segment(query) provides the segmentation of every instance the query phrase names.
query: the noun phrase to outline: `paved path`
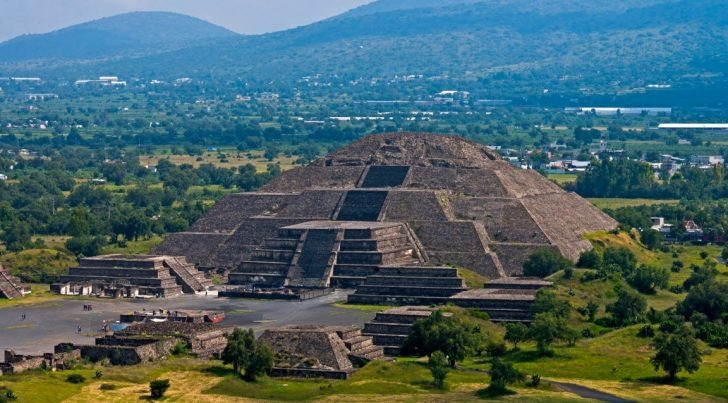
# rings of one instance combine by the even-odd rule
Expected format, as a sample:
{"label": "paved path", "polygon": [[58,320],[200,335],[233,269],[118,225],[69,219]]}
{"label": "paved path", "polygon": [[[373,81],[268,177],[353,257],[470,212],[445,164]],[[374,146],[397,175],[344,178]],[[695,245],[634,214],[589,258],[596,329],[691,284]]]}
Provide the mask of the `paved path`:
{"label": "paved path", "polygon": [[[254,329],[258,332],[270,328],[291,324],[362,325],[374,317],[374,313],[334,307],[332,303],[345,300],[346,295],[341,290],[324,297],[300,302],[265,300],[234,299],[189,295],[166,299],[142,300],[110,300],[100,299],[82,300],[66,299],[42,304],[0,309],[0,352],[6,349],[12,349],[21,354],[36,354],[53,351],[53,346],[61,342],[70,342],[82,344],[93,344],[94,338],[99,335],[105,321],[113,322],[118,320],[120,314],[143,309],[180,309],[223,310],[226,314],[226,319],[223,324],[241,326]],[[87,312],[82,309],[85,304],[93,305],[93,311]],[[26,314],[26,320],[21,320],[22,314]],[[81,333],[76,332],[79,325],[82,329]]]}
{"label": "paved path", "polygon": [[567,392],[573,393],[583,398],[597,400],[612,403],[632,403],[632,401],[624,399],[614,395],[580,385],[568,383],[549,381],[554,385]]}

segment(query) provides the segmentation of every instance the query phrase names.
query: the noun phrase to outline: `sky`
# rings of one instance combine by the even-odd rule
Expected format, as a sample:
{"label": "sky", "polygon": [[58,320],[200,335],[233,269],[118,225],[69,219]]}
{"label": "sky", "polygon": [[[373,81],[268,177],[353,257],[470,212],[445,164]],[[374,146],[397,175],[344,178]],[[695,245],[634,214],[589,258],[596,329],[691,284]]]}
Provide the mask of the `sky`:
{"label": "sky", "polygon": [[172,11],[194,16],[225,27],[239,33],[254,34],[275,31],[312,23],[341,13],[355,7],[371,2],[373,0],[0,0],[0,42],[22,34],[35,33],[43,33],[90,20],[132,11]]}

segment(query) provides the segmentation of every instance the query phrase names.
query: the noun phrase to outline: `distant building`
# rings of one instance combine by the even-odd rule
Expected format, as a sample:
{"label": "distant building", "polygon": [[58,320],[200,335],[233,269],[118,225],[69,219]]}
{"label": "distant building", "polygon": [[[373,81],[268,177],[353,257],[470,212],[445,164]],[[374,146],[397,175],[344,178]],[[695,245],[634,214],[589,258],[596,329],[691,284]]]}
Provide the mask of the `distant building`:
{"label": "distant building", "polygon": [[728,130],[728,123],[668,123],[664,124],[659,124],[657,129],[676,130]]}
{"label": "distant building", "polygon": [[690,159],[690,166],[704,169],[708,169],[714,167],[718,165],[724,165],[724,157],[720,156],[692,156]]}
{"label": "distant building", "polygon": [[674,236],[672,235],[672,231],[673,225],[665,223],[664,217],[651,217],[652,225],[651,229],[659,232],[663,237],[665,241],[674,241]]}
{"label": "distant building", "polygon": [[685,232],[683,236],[683,240],[688,241],[695,242],[699,242],[703,241],[704,233],[701,227],[697,225],[694,221],[688,220],[683,223],[685,230]]}
{"label": "distant building", "polygon": [[76,86],[92,85],[107,86],[126,86],[128,82],[124,81],[120,81],[117,76],[101,76],[97,79],[83,79],[75,81]]}
{"label": "distant building", "polygon": [[4,181],[8,180],[8,176],[4,174],[0,174],[0,181]]}
{"label": "distant building", "polygon": [[574,113],[579,115],[588,114],[593,114],[601,116],[628,115],[638,115],[645,114],[654,116],[662,114],[668,115],[672,113],[672,108],[650,107],[578,107],[574,108],[565,108],[565,112],[570,113]]}

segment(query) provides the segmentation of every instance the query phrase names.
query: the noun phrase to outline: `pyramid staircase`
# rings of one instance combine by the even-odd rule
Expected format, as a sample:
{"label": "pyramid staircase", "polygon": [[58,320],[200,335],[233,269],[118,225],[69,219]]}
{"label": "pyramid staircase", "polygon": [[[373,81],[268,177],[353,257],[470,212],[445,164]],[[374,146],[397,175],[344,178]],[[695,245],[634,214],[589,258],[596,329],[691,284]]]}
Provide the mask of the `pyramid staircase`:
{"label": "pyramid staircase", "polygon": [[406,228],[401,223],[375,224],[368,222],[356,222],[316,221],[279,229],[278,238],[265,239],[262,246],[254,251],[251,260],[243,262],[235,272],[229,274],[229,284],[252,286],[258,288],[278,288],[286,286],[292,288],[324,288],[329,287],[352,288],[364,282],[367,277],[378,272],[383,265],[404,265],[421,263],[411,242]]}
{"label": "pyramid staircase", "polygon": [[4,271],[3,267],[0,264],[0,297],[11,299],[23,297],[24,293],[22,287],[20,287],[20,280]]}
{"label": "pyramid staircase", "polygon": [[374,344],[373,337],[367,335],[363,335],[361,329],[354,327],[337,330],[337,333],[342,340],[349,351],[348,357],[352,362],[362,364],[374,360],[381,359],[386,355],[383,347]]}
{"label": "pyramid staircase", "polygon": [[169,268],[172,275],[176,278],[177,282],[185,293],[199,293],[208,290],[212,285],[211,280],[207,279],[203,273],[197,270],[194,264],[188,263],[184,257],[170,257],[165,260],[165,265]]}
{"label": "pyramid staircase", "polygon": [[447,304],[453,296],[467,290],[464,279],[459,276],[457,269],[448,267],[380,267],[376,273],[367,277],[365,281],[357,287],[356,292],[348,296],[348,303],[367,304],[416,305]]}
{"label": "pyramid staircase", "polygon": [[[391,356],[396,356],[400,354],[401,349],[412,330],[413,324],[418,320],[429,317],[435,310],[435,308],[420,306],[405,306],[391,309],[377,313],[373,321],[366,323],[362,332],[363,335],[371,337],[374,344],[383,348],[386,355]],[[451,315],[447,313],[444,315]]]}

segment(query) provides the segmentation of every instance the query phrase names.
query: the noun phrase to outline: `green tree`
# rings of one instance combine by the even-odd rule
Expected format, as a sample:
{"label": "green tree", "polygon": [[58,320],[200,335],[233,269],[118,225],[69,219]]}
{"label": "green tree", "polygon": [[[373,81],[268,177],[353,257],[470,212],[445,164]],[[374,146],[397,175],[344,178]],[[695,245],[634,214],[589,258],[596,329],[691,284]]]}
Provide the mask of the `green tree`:
{"label": "green tree", "polygon": [[237,328],[228,336],[227,344],[221,356],[224,364],[232,364],[234,371],[247,381],[253,381],[258,376],[270,370],[273,362],[273,354],[271,349],[267,346],[256,342],[254,334],[252,329],[244,330]]}
{"label": "green tree", "polygon": [[561,318],[566,318],[570,315],[571,309],[571,305],[567,300],[559,298],[551,289],[543,289],[538,291],[535,299],[530,308],[534,314],[543,313],[550,313]]}
{"label": "green tree", "polygon": [[647,306],[647,304],[643,296],[625,287],[617,288],[617,301],[607,307],[607,311],[611,313],[615,324],[623,326],[641,322]]}
{"label": "green tree", "polygon": [[151,381],[149,386],[150,388],[150,392],[152,399],[161,399],[164,395],[170,386],[170,381],[165,379],[160,379],[162,380],[157,380]]}
{"label": "green tree", "polygon": [[677,312],[687,318],[691,318],[697,313],[704,314],[710,321],[723,319],[728,313],[728,283],[720,282],[713,280],[709,280],[692,287],[683,301],[677,305]]}
{"label": "green tree", "polygon": [[439,389],[443,389],[444,385],[445,379],[450,370],[449,364],[446,355],[440,351],[435,351],[430,355],[428,365],[432,375],[435,386]]}
{"label": "green tree", "polygon": [[589,322],[593,322],[599,309],[600,304],[594,301],[589,301],[587,305],[586,304],[586,309],[588,316],[588,318]]}
{"label": "green tree", "polygon": [[524,263],[523,268],[523,272],[524,276],[541,277],[546,277],[555,272],[572,266],[572,262],[561,255],[558,251],[551,249],[540,249],[530,255]]}
{"label": "green tree", "polygon": [[653,250],[657,250],[662,246],[663,238],[660,232],[650,228],[641,231],[641,241],[648,249]]}
{"label": "green tree", "polygon": [[492,395],[502,395],[508,393],[507,385],[520,381],[525,379],[524,375],[515,369],[511,363],[502,361],[498,358],[494,358],[491,364],[491,368],[489,372],[491,382],[487,389],[488,392]]}
{"label": "green tree", "polygon": [[538,352],[542,355],[546,355],[550,353],[550,347],[556,340],[560,339],[562,332],[565,327],[563,320],[552,314],[548,313],[541,313],[536,315],[531,325],[529,332],[530,338],[536,341]]}
{"label": "green tree", "polygon": [[625,247],[609,247],[605,249],[603,256],[603,263],[605,266],[614,265],[619,267],[623,275],[629,275],[636,267],[637,263],[637,259],[634,253]]}
{"label": "green tree", "polygon": [[694,265],[691,266],[692,272],[689,278],[684,281],[683,286],[684,289],[689,290],[695,286],[714,279],[719,273],[717,269],[715,261],[705,261],[702,266]]}
{"label": "green tree", "polygon": [[441,351],[446,355],[451,366],[454,367],[456,362],[465,358],[468,353],[474,350],[477,341],[473,334],[475,330],[468,324],[459,319],[455,315],[446,316],[440,311],[436,311],[427,318],[416,321],[412,327],[412,331],[406,340],[403,349],[404,354],[425,355],[429,356],[436,351]]}
{"label": "green tree", "polygon": [[691,330],[683,324],[678,330],[671,333],[662,333],[655,337],[652,344],[657,353],[650,360],[656,370],[662,369],[668,374],[668,378],[671,382],[675,380],[676,376],[680,371],[685,370],[692,373],[698,370],[702,361],[696,340]]}
{"label": "green tree", "polygon": [[11,252],[20,251],[27,248],[31,243],[31,229],[29,224],[25,222],[16,219],[10,222],[2,233],[0,233],[0,238],[5,244],[6,249]]}
{"label": "green tree", "polygon": [[506,323],[505,328],[506,328],[506,332],[504,336],[504,339],[514,344],[514,348],[518,348],[518,343],[528,340],[528,328],[522,323]]}
{"label": "green tree", "polygon": [[669,285],[669,273],[668,269],[645,265],[641,265],[626,279],[634,288],[643,293],[654,294],[658,288],[661,289],[666,289]]}

